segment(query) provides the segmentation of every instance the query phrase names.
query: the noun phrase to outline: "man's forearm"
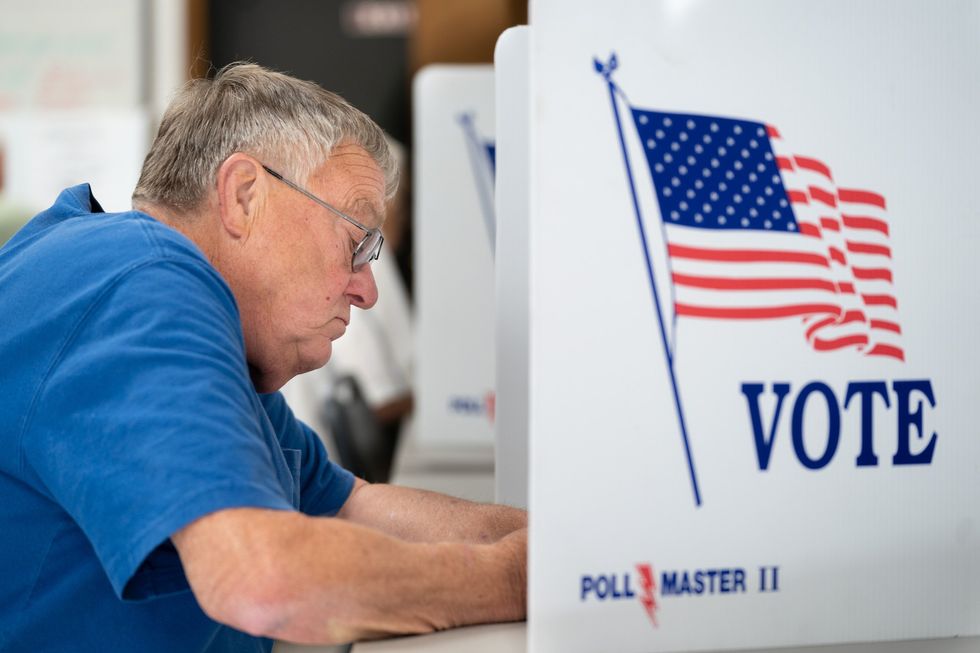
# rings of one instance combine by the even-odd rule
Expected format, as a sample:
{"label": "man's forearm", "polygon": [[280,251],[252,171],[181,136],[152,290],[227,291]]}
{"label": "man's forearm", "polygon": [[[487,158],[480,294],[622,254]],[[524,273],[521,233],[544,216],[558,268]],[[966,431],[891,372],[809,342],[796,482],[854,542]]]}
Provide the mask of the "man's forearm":
{"label": "man's forearm", "polygon": [[390,538],[366,528],[333,520],[313,519],[308,533],[296,535],[304,539],[287,548],[301,554],[296,559],[330,558],[334,551],[349,551],[341,565],[339,560],[309,568],[295,566],[287,573],[296,587],[284,604],[296,606],[289,621],[276,626],[268,635],[297,642],[346,641],[406,633],[423,633],[469,624],[523,619],[526,612],[524,547],[522,543],[485,545],[454,543],[407,543]]}
{"label": "man's forearm", "polygon": [[[212,532],[203,541],[195,542],[194,526],[175,540],[196,598],[212,618],[253,634],[303,643],[331,643],[403,633],[420,633],[468,624],[523,619],[526,612],[526,531],[517,531],[493,544],[443,543],[411,543],[344,520],[305,517],[296,513],[243,509],[224,511],[201,521],[211,521]],[[223,529],[222,514],[229,520],[248,519]],[[242,531],[239,523],[249,523],[248,531]]]}
{"label": "man's forearm", "polygon": [[383,484],[369,484],[359,481],[351,495],[338,516],[356,523],[368,526],[405,540],[419,542],[456,542],[487,543],[494,542],[513,532],[527,527],[527,512],[503,505],[476,503],[428,491]]}

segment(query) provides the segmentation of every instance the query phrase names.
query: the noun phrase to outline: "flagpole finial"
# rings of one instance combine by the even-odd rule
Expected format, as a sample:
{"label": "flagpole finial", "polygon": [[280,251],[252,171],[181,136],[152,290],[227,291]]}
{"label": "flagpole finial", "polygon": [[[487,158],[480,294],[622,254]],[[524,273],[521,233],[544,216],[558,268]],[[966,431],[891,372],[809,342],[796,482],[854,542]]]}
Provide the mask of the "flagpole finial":
{"label": "flagpole finial", "polygon": [[594,58],[593,62],[596,72],[600,74],[605,78],[607,82],[612,83],[611,76],[618,66],[618,60],[615,53],[611,53],[609,60],[604,63],[598,58]]}

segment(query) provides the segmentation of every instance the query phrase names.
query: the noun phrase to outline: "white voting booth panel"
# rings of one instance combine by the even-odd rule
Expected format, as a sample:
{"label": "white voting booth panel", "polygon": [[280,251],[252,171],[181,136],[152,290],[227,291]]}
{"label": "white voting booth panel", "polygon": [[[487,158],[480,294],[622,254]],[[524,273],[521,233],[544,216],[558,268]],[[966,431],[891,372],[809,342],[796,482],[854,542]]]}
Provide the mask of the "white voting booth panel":
{"label": "white voting booth panel", "polygon": [[980,328],[974,250],[980,231],[973,193],[980,136],[980,13],[977,2],[852,1],[608,2],[537,0],[531,4],[532,157],[530,303],[530,651],[693,651],[980,635],[980,439],[977,426],[980,355],[973,339]]}
{"label": "white voting booth panel", "polygon": [[505,504],[526,507],[528,478],[528,384],[529,328],[528,307],[530,164],[528,147],[530,114],[529,93],[529,30],[527,26],[509,28],[499,38],[495,49],[497,165],[496,194],[497,219],[496,242],[496,371],[497,385],[495,468],[496,501]]}
{"label": "white voting booth panel", "polygon": [[494,258],[495,232],[493,206],[494,144],[494,78],[492,66],[436,66],[425,67],[414,80],[415,178],[415,256],[418,330],[417,437],[419,444],[491,447],[493,439],[494,396]]}

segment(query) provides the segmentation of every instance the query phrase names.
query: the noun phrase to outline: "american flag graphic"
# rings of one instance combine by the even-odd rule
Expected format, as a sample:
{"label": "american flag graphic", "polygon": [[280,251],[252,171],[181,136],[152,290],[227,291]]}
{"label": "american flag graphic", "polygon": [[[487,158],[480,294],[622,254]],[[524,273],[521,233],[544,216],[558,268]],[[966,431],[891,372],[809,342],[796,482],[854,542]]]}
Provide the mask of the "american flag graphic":
{"label": "american flag graphic", "polygon": [[491,174],[495,176],[496,159],[495,161],[496,153],[496,146],[494,142],[490,141],[483,142],[483,148],[485,153],[488,158]]}
{"label": "american flag graphic", "polygon": [[904,360],[897,302],[894,290],[885,197],[874,192],[838,186],[829,166],[815,158],[792,153],[775,127],[747,120],[629,108],[643,147],[656,191],[668,249],[675,316],[727,320],[799,319],[805,340],[817,351],[851,349],[862,354]]}
{"label": "american flag graphic", "polygon": [[478,133],[474,123],[475,118],[472,113],[463,113],[458,116],[458,120],[462,128],[477,190],[488,238],[491,254],[495,249],[496,228],[494,190],[495,182],[496,152],[496,145],[494,140],[485,138]]}

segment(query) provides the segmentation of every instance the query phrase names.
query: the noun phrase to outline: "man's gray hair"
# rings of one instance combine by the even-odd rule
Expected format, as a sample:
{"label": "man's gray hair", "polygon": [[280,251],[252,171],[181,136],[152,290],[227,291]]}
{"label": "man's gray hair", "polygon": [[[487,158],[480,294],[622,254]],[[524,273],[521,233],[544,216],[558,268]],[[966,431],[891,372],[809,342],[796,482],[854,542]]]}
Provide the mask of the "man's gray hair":
{"label": "man's gray hair", "polygon": [[157,135],[145,160],[133,197],[134,205],[144,203],[159,204],[183,213],[197,208],[216,183],[216,173],[222,162],[237,151],[250,154],[297,183],[305,186],[311,173],[325,163],[334,147],[348,142],[362,146],[378,165],[386,180],[386,199],[390,199],[397,187],[398,171],[382,130],[369,118],[340,97],[311,82],[301,80],[249,63],[238,62],[225,66],[211,79],[194,79],[180,89],[164,114]]}

